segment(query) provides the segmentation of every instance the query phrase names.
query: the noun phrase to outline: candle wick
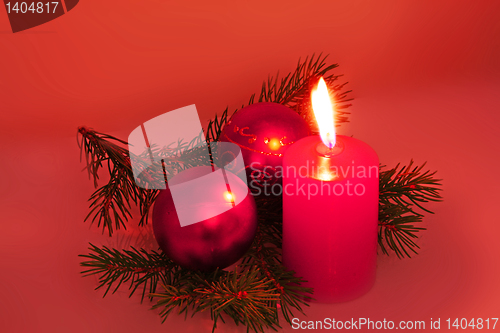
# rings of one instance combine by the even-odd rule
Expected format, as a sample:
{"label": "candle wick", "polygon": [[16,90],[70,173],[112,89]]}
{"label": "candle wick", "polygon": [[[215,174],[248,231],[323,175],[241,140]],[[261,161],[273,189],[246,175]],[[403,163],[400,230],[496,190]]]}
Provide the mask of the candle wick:
{"label": "candle wick", "polygon": [[327,158],[329,158],[339,154],[343,151],[343,145],[341,141],[338,140],[337,139],[333,145],[330,141],[329,143],[321,142],[317,145],[316,150],[317,152]]}

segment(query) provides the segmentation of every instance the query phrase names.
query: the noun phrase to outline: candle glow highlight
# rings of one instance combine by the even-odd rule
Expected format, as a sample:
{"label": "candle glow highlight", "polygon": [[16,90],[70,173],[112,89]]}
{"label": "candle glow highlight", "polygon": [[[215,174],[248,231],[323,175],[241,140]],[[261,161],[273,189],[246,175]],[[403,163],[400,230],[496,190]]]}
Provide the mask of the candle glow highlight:
{"label": "candle glow highlight", "polygon": [[224,194],[223,194],[226,201],[232,203],[234,202],[234,195],[229,191],[225,191]]}

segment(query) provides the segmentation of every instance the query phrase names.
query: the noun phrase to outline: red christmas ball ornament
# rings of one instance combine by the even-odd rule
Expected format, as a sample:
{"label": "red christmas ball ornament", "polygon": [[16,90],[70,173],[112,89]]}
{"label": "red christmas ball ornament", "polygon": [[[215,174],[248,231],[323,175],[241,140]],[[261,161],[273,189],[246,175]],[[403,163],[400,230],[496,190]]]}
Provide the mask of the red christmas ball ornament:
{"label": "red christmas ball ornament", "polygon": [[250,105],[241,109],[235,113],[224,127],[221,140],[237,144],[241,148],[250,189],[262,193],[262,189],[281,181],[280,169],[282,165],[283,155],[290,145],[300,139],[309,135],[309,128],[307,122],[295,112],[289,108],[280,104],[267,102],[263,102]]}
{"label": "red christmas ball ornament", "polygon": [[[183,267],[195,270],[209,271],[218,268],[222,269],[233,264],[244,255],[251,245],[255,236],[257,228],[257,214],[255,201],[246,184],[239,178],[231,172],[225,172],[225,183],[215,176],[206,180],[205,176],[213,171],[211,167],[201,166],[186,170],[178,174],[168,181],[168,188],[161,191],[155,202],[153,210],[153,228],[155,237],[162,251],[172,260]],[[179,201],[174,206],[175,192],[174,187],[180,184],[188,184],[189,193],[185,193],[187,206],[179,207]],[[203,217],[214,215],[189,225],[181,226],[181,218],[187,209],[191,216]],[[219,207],[227,205],[222,213],[213,207]]]}

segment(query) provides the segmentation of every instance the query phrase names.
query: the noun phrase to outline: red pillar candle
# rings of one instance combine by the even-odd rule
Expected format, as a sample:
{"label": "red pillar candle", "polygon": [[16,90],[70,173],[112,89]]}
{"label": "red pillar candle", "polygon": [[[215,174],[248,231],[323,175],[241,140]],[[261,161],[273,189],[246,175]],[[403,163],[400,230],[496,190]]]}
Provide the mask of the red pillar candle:
{"label": "red pillar candle", "polygon": [[292,145],[285,154],[283,164],[283,259],[284,265],[306,280],[304,286],[314,288],[313,298],[320,302],[341,302],[354,299],[369,291],[375,282],[376,265],[379,185],[378,174],[379,160],[374,150],[364,142],[350,137],[334,135],[333,110],[324,81],[320,81],[318,88],[313,94],[313,107],[320,131],[321,136],[312,136],[304,138]]}

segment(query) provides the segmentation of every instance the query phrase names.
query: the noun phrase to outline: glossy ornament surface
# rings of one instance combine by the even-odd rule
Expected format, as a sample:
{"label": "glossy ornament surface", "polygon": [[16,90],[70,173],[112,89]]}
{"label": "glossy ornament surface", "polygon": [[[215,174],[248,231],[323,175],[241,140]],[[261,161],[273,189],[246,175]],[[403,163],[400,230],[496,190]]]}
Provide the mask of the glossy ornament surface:
{"label": "glossy ornament surface", "polygon": [[[155,202],[153,213],[153,228],[155,237],[162,251],[172,260],[182,266],[190,269],[208,271],[229,266],[242,257],[251,245],[257,231],[257,213],[254,199],[245,183],[231,172],[225,172],[232,187],[232,191],[228,191],[224,183],[216,182],[207,191],[206,182],[203,186],[207,200],[203,202],[193,202],[191,209],[196,210],[209,210],[212,201],[217,200],[228,205],[228,210],[205,220],[189,225],[181,227],[172,196],[169,189],[161,191]],[[196,190],[192,185],[200,177],[211,171],[211,167],[201,166],[184,171],[173,177],[168,184],[172,186],[187,182],[191,183],[190,188]],[[245,195],[244,199],[234,206],[236,193]]]}
{"label": "glossy ornament surface", "polygon": [[241,148],[248,180],[248,184],[252,191],[281,182],[281,175],[279,171],[283,161],[283,155],[292,144],[300,139],[309,135],[309,128],[307,122],[299,115],[288,107],[275,103],[263,102],[250,105],[241,109],[234,114],[223,130],[221,141],[228,141],[236,144]]}

